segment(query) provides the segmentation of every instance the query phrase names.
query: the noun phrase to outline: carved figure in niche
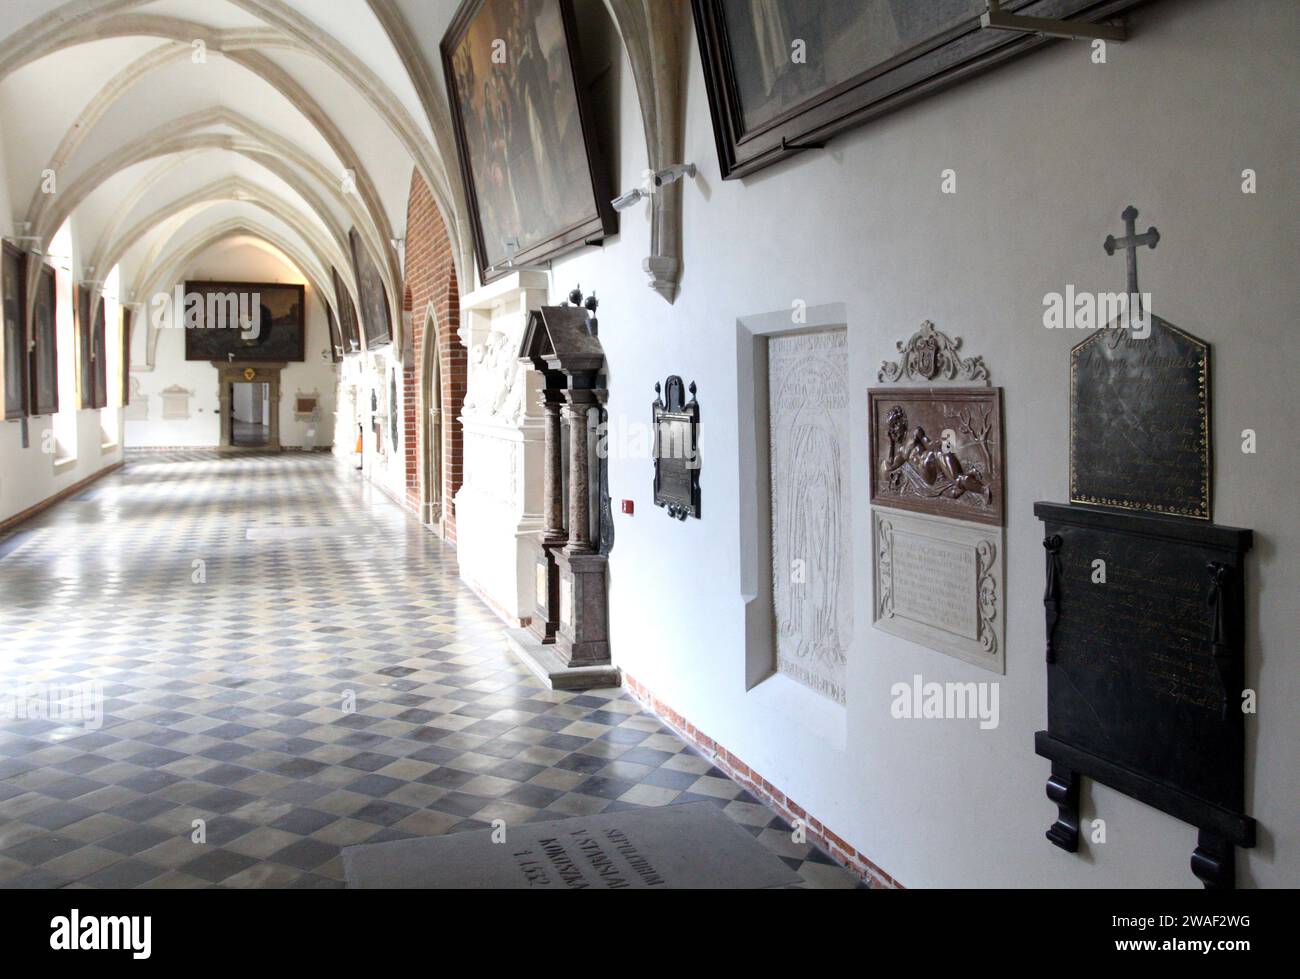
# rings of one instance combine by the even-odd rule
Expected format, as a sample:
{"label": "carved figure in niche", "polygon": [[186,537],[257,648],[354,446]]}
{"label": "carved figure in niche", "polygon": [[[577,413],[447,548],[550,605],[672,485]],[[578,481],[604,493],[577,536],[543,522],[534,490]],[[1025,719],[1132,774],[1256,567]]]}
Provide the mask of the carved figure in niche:
{"label": "carved figure in niche", "polygon": [[955,500],[967,493],[977,494],[987,505],[992,503],[992,489],[986,482],[978,466],[963,464],[955,452],[958,447],[956,433],[950,429],[944,430],[938,447],[920,426],[908,433],[908,418],[902,406],[894,405],[887,414],[888,449],[880,464],[881,476],[886,479],[891,490],[898,492],[910,491],[921,496],[934,497],[943,496]]}
{"label": "carved figure in niche", "polygon": [[779,626],[784,637],[795,642],[794,657],[838,665],[846,662],[847,636],[841,636],[838,610],[841,550],[835,543],[843,540],[847,529],[842,525],[844,492],[840,477],[845,468],[833,422],[814,407],[796,417],[791,428],[791,450],[788,461],[792,471],[801,475],[793,484],[785,531],[784,554],[802,557],[808,564],[801,601],[790,602],[787,615]]}

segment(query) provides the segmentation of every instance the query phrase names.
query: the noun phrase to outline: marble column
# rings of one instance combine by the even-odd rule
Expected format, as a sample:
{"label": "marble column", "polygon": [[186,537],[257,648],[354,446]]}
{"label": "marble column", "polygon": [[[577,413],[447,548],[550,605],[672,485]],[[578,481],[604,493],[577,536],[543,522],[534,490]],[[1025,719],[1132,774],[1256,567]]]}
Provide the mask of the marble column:
{"label": "marble column", "polygon": [[544,413],[544,467],[543,510],[544,524],[543,539],[548,543],[562,543],[566,540],[563,525],[563,466],[561,424],[562,392],[547,389],[543,391],[542,402]]}
{"label": "marble column", "polygon": [[569,517],[568,542],[565,550],[567,554],[588,554],[593,552],[591,540],[589,492],[589,463],[587,421],[590,405],[585,400],[577,401],[574,396],[580,392],[567,392],[564,413],[569,427],[570,443],[569,490],[568,507]]}

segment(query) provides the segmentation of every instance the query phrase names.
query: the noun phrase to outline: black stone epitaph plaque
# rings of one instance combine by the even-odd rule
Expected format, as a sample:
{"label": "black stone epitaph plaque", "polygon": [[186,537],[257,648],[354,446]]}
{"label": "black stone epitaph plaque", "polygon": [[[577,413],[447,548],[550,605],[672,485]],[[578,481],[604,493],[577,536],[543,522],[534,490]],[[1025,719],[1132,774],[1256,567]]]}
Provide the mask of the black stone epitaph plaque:
{"label": "black stone epitaph plaque", "polygon": [[1074,796],[1047,837],[1066,850],[1077,849],[1077,779],[1085,774],[1198,827],[1229,855],[1197,875],[1215,886],[1231,886],[1231,847],[1254,845],[1254,821],[1244,815],[1244,718],[1240,701],[1245,684],[1243,660],[1244,556],[1253,544],[1252,532],[1177,518],[1038,502],[1034,512],[1045,523],[1048,560],[1045,600],[1047,627],[1048,729],[1036,735],[1037,753],[1054,761],[1048,796]]}
{"label": "black stone epitaph plaque", "polygon": [[[654,385],[657,396],[651,407],[654,438],[654,503],[676,519],[683,520],[688,516],[699,518],[701,514],[700,465],[698,450],[699,407],[695,397],[696,387],[692,381],[688,390],[680,377],[672,374],[667,380],[662,395],[659,384]],[[689,389],[690,401],[684,397]]]}
{"label": "black stone epitaph plaque", "polygon": [[1139,338],[1143,331],[1115,325],[1101,331],[1072,348],[1070,383],[1070,501],[1210,520],[1211,516],[1210,345],[1157,317],[1149,315],[1149,335]]}

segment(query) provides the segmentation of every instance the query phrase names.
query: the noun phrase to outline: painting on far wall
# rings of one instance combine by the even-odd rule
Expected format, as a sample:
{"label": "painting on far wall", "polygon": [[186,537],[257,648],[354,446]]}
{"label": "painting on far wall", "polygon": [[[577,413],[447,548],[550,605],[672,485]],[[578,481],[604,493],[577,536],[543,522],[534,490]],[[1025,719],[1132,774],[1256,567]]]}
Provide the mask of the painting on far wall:
{"label": "painting on far wall", "polygon": [[123,306],[121,310],[122,320],[120,373],[120,404],[124,407],[130,404],[130,380],[131,340],[133,312],[129,307]]}
{"label": "painting on far wall", "polygon": [[105,348],[105,321],[104,300],[102,296],[95,296],[93,313],[91,307],[93,290],[86,286],[77,286],[76,291],[76,338],[79,408],[84,409],[98,409],[106,406],[107,386]]}
{"label": "painting on far wall", "polygon": [[470,204],[480,279],[485,283],[505,273],[487,271],[507,260],[506,239],[517,239],[516,263],[536,262],[617,232],[606,169],[598,151],[583,94],[577,80],[578,55],[573,7],[571,0],[465,0],[442,41],[442,55],[453,114],[458,154]]}
{"label": "painting on far wall", "polygon": [[25,256],[19,249],[5,241],[0,258],[0,287],[3,297],[4,389],[4,419],[19,419],[28,413],[28,361],[25,299]]}
{"label": "painting on far wall", "polygon": [[[724,179],[744,176],[803,150],[816,149],[838,133],[1040,45],[1048,40],[1038,35],[983,28],[979,22],[988,0],[692,0],[721,169]],[[1032,0],[1013,9],[1015,13],[1051,18],[1088,20],[1116,13],[1142,0]]]}
{"label": "painting on far wall", "polygon": [[31,395],[34,415],[52,415],[59,411],[57,339],[57,295],[56,274],[54,268],[42,261],[40,270],[29,329],[34,345],[31,365]]}
{"label": "painting on far wall", "polygon": [[381,270],[374,261],[356,229],[352,228],[349,234],[349,238],[358,293],[362,327],[365,333],[365,347],[370,349],[390,343],[392,339],[392,328],[388,297]]}
{"label": "painting on far wall", "polygon": [[[186,296],[197,295],[202,299],[202,310],[185,331],[186,361],[261,362],[301,362],[305,360],[305,287],[299,284],[243,282],[187,281],[185,285]],[[253,317],[255,304],[259,315],[255,323]]]}
{"label": "painting on far wall", "polygon": [[332,281],[337,302],[337,317],[344,355],[361,350],[360,334],[355,306],[351,294],[335,267],[331,266]]}

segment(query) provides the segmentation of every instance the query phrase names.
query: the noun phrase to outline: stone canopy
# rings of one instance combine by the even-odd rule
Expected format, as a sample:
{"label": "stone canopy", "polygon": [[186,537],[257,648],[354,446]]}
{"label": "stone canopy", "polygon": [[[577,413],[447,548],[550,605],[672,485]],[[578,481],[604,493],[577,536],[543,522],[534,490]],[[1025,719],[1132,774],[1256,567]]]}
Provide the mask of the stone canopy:
{"label": "stone canopy", "polygon": [[588,311],[580,306],[544,306],[531,312],[520,346],[519,357],[541,372],[561,372],[571,376],[596,373],[604,366],[604,353],[600,340],[590,332]]}

